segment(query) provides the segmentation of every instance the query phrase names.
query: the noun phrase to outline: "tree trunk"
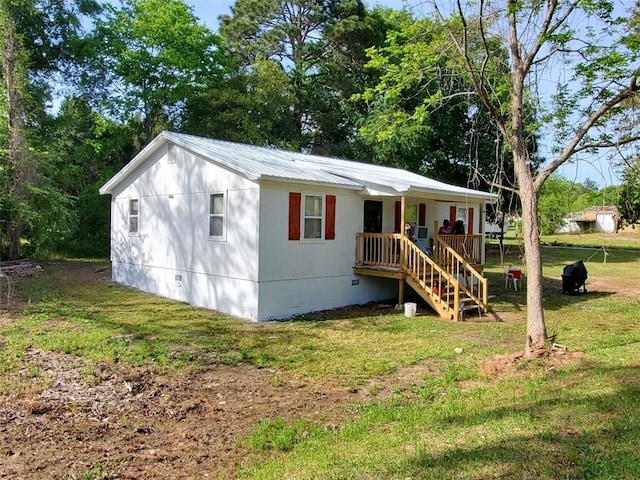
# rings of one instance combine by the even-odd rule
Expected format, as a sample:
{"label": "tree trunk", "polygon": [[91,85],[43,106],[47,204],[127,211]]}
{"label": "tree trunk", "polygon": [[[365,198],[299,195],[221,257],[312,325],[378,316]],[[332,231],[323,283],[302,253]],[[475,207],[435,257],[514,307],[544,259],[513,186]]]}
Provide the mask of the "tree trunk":
{"label": "tree trunk", "polygon": [[9,213],[7,234],[9,242],[9,257],[16,260],[21,254],[21,242],[24,225],[23,215],[20,207],[29,196],[29,190],[28,186],[32,179],[33,173],[25,131],[26,114],[22,92],[28,82],[23,55],[19,41],[17,37],[15,23],[10,5],[3,0],[0,3],[0,24],[4,38],[0,39],[1,49],[2,74],[5,82],[8,119],[9,139],[9,159],[8,163],[9,181],[9,194],[14,197],[14,204]]}
{"label": "tree trunk", "polygon": [[507,139],[513,155],[515,174],[518,181],[519,193],[522,209],[522,222],[523,238],[527,271],[527,331],[524,354],[527,358],[532,355],[532,347],[539,347],[544,349],[546,340],[546,330],[543,306],[543,282],[538,221],[538,202],[536,185],[533,178],[529,153],[525,140],[526,136],[524,106],[525,81],[529,64],[523,60],[520,42],[518,36],[516,15],[514,9],[509,15],[509,26],[510,36],[509,47],[511,55],[512,65],[511,126],[510,134]]}
{"label": "tree trunk", "polygon": [[543,281],[542,266],[539,237],[538,216],[538,200],[532,177],[528,170],[526,163],[523,167],[527,171],[520,180],[520,196],[522,207],[522,223],[523,239],[527,272],[527,331],[525,351],[525,356],[531,355],[533,347],[544,347],[547,338],[543,304]]}

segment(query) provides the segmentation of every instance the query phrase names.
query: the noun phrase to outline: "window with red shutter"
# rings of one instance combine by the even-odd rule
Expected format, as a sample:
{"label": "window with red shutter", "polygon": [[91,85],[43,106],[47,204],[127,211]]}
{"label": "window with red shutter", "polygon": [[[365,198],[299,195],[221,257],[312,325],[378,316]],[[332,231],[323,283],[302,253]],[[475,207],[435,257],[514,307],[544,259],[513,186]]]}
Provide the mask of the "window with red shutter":
{"label": "window with red shutter", "polygon": [[309,193],[289,192],[289,240],[316,240],[320,239],[331,240],[335,240],[336,230],[336,196]]}
{"label": "window with red shutter", "polygon": [[326,212],[325,235],[325,240],[335,240],[335,221],[336,195],[326,195]]}
{"label": "window with red shutter", "polygon": [[289,240],[300,240],[301,234],[300,228],[301,224],[301,193],[297,192],[289,192],[289,234],[288,236]]}

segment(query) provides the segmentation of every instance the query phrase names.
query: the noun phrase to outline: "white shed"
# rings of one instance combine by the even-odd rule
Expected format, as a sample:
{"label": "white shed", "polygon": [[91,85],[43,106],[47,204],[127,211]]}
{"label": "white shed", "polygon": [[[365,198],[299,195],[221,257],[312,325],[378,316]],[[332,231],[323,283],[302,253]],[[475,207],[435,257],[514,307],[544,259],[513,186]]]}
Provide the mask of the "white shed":
{"label": "white shed", "polygon": [[433,227],[444,218],[465,218],[469,233],[483,234],[484,204],[495,199],[490,194],[446,184],[398,169],[338,159],[239,144],[164,131],[100,189],[101,194],[111,194],[111,257],[114,281],[151,293],[255,321],[284,318],[307,312],[391,298],[398,294],[397,280],[354,273],[356,237],[363,232],[399,232],[402,220],[410,221],[418,234],[426,243],[433,240]]}
{"label": "white shed", "polygon": [[573,213],[562,219],[562,224],[557,231],[559,233],[579,233],[596,232],[613,233],[617,232],[618,216],[618,209],[614,206],[602,206],[600,207],[592,207],[580,212]]}

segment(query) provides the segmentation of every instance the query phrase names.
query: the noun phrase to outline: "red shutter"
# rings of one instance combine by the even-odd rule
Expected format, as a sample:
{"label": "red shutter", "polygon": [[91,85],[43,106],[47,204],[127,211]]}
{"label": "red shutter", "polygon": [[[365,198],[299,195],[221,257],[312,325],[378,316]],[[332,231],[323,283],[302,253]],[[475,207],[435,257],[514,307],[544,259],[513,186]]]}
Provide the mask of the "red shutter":
{"label": "red shutter", "polygon": [[426,204],[420,203],[419,205],[418,222],[418,226],[425,226],[426,224]]}
{"label": "red shutter", "polygon": [[401,202],[396,200],[395,205],[395,213],[394,232],[396,233],[400,233],[402,228],[401,223]]}
{"label": "red shutter", "polygon": [[335,215],[336,199],[335,195],[326,195],[326,215],[325,238],[327,240],[335,240]]}
{"label": "red shutter", "polygon": [[449,218],[451,225],[452,229],[454,227],[456,220],[456,213],[457,211],[456,206],[450,206],[450,214]]}
{"label": "red shutter", "polygon": [[301,232],[300,233],[301,219],[301,193],[295,192],[289,192],[289,240],[300,240]]}
{"label": "red shutter", "polygon": [[474,208],[470,207],[468,210],[468,228],[467,226],[468,233],[470,236],[473,232],[474,210]]}

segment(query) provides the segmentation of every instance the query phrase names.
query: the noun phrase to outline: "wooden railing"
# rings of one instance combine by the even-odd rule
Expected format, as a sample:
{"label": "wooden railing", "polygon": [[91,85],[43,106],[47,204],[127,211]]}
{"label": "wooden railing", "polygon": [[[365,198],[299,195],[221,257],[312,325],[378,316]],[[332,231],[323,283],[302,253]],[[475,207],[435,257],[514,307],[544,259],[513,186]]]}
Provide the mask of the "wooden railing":
{"label": "wooden railing", "polygon": [[450,313],[453,319],[458,318],[463,297],[471,298],[486,312],[488,308],[488,280],[468,261],[445,242],[451,237],[456,237],[454,244],[473,247],[478,242],[477,253],[474,264],[480,264],[480,243],[482,236],[446,235],[436,236],[434,247],[436,254],[432,259],[407,237],[400,234],[358,233],[356,237],[356,266],[368,266],[397,269],[401,270],[412,279],[414,283],[430,295],[432,302],[441,313]]}
{"label": "wooden railing", "polygon": [[460,285],[456,278],[450,275],[429,256],[413,242],[403,235],[403,241],[407,259],[406,266],[406,272],[413,280],[421,288],[431,296],[432,303],[441,314],[450,313],[453,319],[457,319],[459,314]]}
{"label": "wooden railing", "polygon": [[473,265],[482,265],[482,244],[483,240],[482,235],[457,235],[449,234],[447,235],[435,235],[434,242],[434,255],[436,259],[446,256],[447,245],[467,262]]}
{"label": "wooden railing", "polygon": [[403,235],[398,234],[368,233],[358,233],[356,239],[356,265],[376,266],[385,267],[401,267],[401,251]]}
{"label": "wooden railing", "polygon": [[[480,305],[484,312],[488,311],[488,281],[475,267],[482,266],[480,244],[483,236],[477,235],[436,235],[434,239],[434,255],[436,262],[452,276],[460,281],[462,290],[471,298]],[[464,247],[462,256],[449,242],[457,246],[469,247],[469,251]],[[472,237],[466,239],[462,237]]]}

